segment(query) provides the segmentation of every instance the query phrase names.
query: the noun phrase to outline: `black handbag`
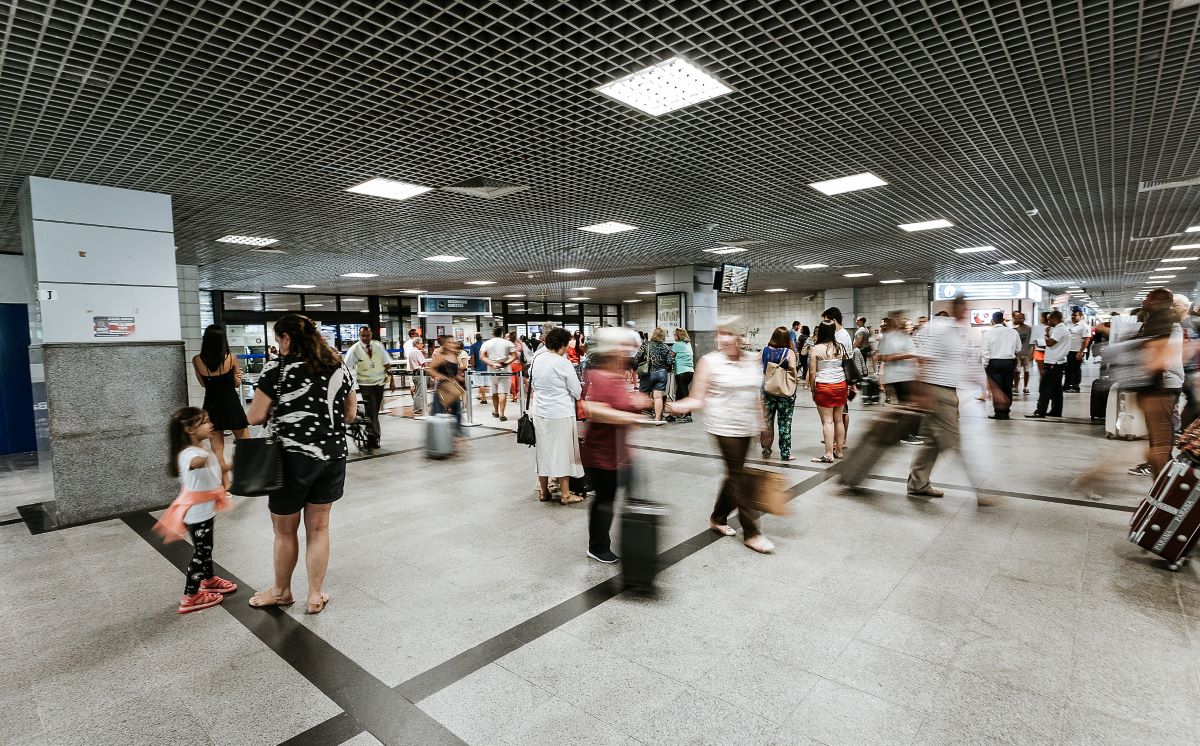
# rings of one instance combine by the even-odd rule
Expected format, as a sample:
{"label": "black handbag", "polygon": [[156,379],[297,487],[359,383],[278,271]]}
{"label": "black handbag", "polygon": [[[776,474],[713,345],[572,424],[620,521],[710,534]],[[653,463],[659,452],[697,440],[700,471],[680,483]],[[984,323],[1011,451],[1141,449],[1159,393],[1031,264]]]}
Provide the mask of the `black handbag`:
{"label": "black handbag", "polygon": [[843,356],[842,363],[845,379],[848,385],[854,385],[860,382],[865,377],[857,364],[855,355],[852,352]]}
{"label": "black handbag", "polygon": [[229,490],[232,494],[243,496],[264,496],[283,487],[282,445],[269,432],[267,437],[236,440],[233,458],[232,481]]}
{"label": "black handbag", "polygon": [[[517,421],[516,432],[518,443],[531,447],[536,446],[536,432],[533,421],[529,414],[529,411],[532,389],[531,383],[526,390],[525,410]],[[531,372],[532,365],[524,366]]]}

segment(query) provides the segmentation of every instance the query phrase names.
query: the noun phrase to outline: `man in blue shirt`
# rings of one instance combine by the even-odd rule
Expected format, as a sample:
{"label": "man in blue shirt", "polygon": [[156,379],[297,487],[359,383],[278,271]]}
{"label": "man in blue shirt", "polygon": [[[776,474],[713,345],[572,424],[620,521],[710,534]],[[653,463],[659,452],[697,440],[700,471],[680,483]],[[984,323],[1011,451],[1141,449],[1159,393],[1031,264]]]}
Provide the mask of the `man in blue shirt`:
{"label": "man in blue shirt", "polygon": [[[483,344],[483,339],[482,334],[476,333],[475,340],[468,348],[473,368],[476,372],[482,372],[487,370],[487,366],[481,359],[480,350]],[[487,382],[485,378],[480,380],[484,383],[479,389],[478,395],[481,403],[487,403]]]}

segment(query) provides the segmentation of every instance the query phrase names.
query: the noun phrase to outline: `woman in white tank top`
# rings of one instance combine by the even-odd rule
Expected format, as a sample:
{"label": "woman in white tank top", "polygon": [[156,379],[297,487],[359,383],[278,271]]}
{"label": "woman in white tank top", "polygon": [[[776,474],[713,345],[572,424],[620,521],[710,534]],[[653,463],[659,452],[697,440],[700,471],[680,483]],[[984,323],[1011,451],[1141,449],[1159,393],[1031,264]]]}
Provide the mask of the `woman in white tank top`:
{"label": "woman in white tank top", "polygon": [[671,412],[682,414],[705,408],[704,427],[715,438],[726,467],[726,475],[710,517],[710,528],[721,535],[732,536],[737,532],[727,523],[729,513],[736,508],[743,528],[744,542],[749,548],[762,553],[773,552],[773,544],[762,534],[757,522],[758,514],[751,506],[752,476],[745,471],[745,462],[753,439],[759,436],[763,428],[760,398],[763,381],[762,364],[756,356],[746,354],[742,349],[742,330],[739,318],[721,320],[717,330],[717,350],[702,357],[697,365],[689,397],[671,404]]}

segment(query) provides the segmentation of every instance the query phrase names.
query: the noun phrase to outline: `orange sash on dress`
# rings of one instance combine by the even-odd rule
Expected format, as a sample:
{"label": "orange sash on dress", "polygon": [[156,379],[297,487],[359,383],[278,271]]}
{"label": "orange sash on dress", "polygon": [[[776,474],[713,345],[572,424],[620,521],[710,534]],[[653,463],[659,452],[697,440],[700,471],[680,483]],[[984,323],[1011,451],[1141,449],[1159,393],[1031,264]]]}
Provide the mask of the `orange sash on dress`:
{"label": "orange sash on dress", "polygon": [[161,535],[166,543],[183,539],[187,534],[187,530],[184,520],[187,510],[196,505],[210,501],[216,501],[215,509],[219,512],[230,509],[233,505],[230,493],[224,489],[208,491],[190,491],[182,490],[177,498],[173,501],[153,528],[155,532]]}

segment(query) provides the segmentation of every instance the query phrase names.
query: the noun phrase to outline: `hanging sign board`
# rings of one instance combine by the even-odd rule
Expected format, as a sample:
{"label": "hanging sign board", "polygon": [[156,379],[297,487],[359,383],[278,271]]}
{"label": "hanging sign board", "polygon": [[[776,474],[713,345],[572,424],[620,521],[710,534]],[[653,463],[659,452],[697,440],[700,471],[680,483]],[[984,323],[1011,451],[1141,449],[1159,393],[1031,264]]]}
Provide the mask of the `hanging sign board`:
{"label": "hanging sign board", "polygon": [[434,314],[484,315],[489,317],[492,313],[490,298],[423,295],[418,297],[418,316],[426,316]]}
{"label": "hanging sign board", "polygon": [[684,293],[661,293],[656,296],[656,326],[664,329],[667,333],[667,340],[673,340],[674,330],[684,325]]}
{"label": "hanging sign board", "polygon": [[935,283],[935,300],[951,300],[961,294],[968,300],[984,299],[993,300],[1029,298],[1028,287],[1026,281],[1002,281],[995,282]]}

